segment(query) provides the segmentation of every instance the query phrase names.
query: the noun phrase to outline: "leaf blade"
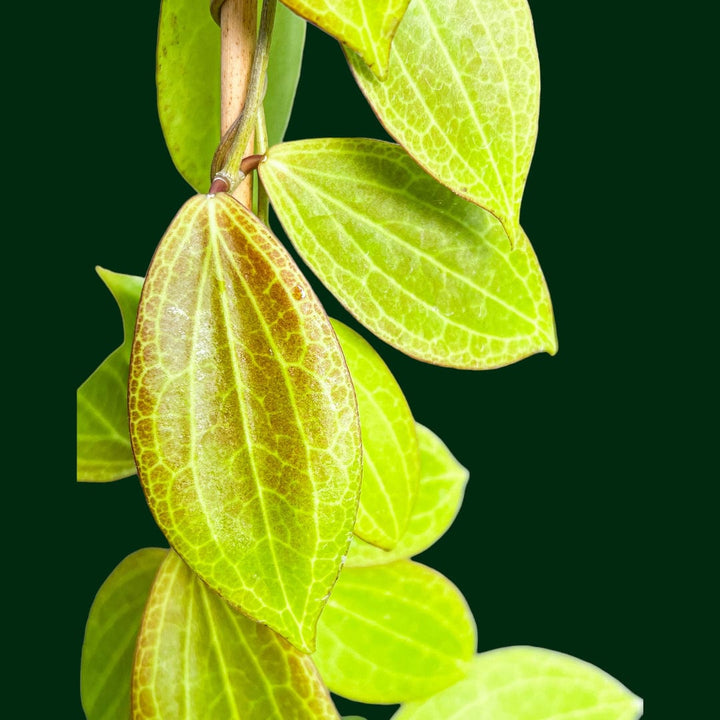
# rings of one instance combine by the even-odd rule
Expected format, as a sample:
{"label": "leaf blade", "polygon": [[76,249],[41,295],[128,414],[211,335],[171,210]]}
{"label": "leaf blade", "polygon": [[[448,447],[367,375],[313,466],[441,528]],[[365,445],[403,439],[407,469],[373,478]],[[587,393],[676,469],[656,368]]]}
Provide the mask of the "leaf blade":
{"label": "leaf blade", "polygon": [[388,550],[394,547],[405,532],[418,490],[420,466],[420,458],[414,420],[402,391],[382,359],[364,339],[350,328],[336,320],[331,320],[339,340],[354,384],[358,402],[363,451],[363,477],[358,513],[353,532],[368,542]]}
{"label": "leaf blade", "polygon": [[269,147],[281,143],[289,122],[300,76],[306,35],[306,21],[281,3],[278,3],[267,71],[267,87],[263,103],[266,117]]}
{"label": "leaf blade", "polygon": [[309,657],[301,653],[266,626],[254,622],[233,610],[198,579],[172,550],[163,563],[149,598],[139,637],[132,686],[133,720],[158,720],[162,718],[185,720],[208,716],[252,720],[280,720],[284,718],[338,720],[339,716]]}
{"label": "leaf blade", "polygon": [[534,149],[538,123],[540,75],[531,14],[526,0],[413,0],[399,26],[392,46],[387,77],[381,83],[351,51],[346,54],[359,86],[387,130],[424,169],[455,192],[492,212],[502,223],[512,243],[519,234],[519,207]]}
{"label": "leaf blade", "polygon": [[508,717],[518,720],[547,720],[570,717],[586,720],[637,720],[642,714],[642,702],[616,680],[596,667],[570,656],[544,649],[518,646],[491,651],[476,656],[466,678],[425,701],[411,703],[399,709],[392,720],[433,720],[438,717],[452,717],[458,720],[487,720]]}
{"label": "leaf blade", "polygon": [[355,516],[360,483],[360,436],[353,388],[337,339],[314,293],[284,249],[265,226],[228,194],[192,197],[179,212],[158,247],[144,285],[131,361],[129,402],[132,439],[139,475],[154,517],[175,550],[215,590],[248,615],[271,626],[303,650],[312,649],[316,620],[334,583],[347,547]]}
{"label": "leaf blade", "polygon": [[423,425],[416,423],[416,428],[420,451],[421,473],[417,497],[413,506],[406,531],[393,549],[388,551],[374,546],[358,537],[353,537],[345,567],[363,567],[387,563],[417,555],[435,543],[451,525],[460,508],[469,473],[452,455],[440,438]]}
{"label": "leaf blade", "polygon": [[158,569],[168,551],[156,548],[145,548],[129,555],[115,569],[102,585],[93,602],[87,621],[82,651],[81,666],[81,700],[87,720],[123,720],[130,716],[130,689],[133,659],[137,635],[140,628],[146,600]]}
{"label": "leaf blade", "polygon": [[136,470],[130,443],[127,418],[127,376],[134,324],[134,317],[143,282],[142,278],[117,273],[98,267],[97,271],[117,302],[122,316],[124,332],[123,344],[110,354],[80,387],[77,392],[77,480],[83,482],[108,482],[134,475]]}
{"label": "leaf blade", "polygon": [[434,570],[407,560],[401,560],[390,564],[364,568],[344,568],[318,626],[318,644],[314,659],[323,679],[331,691],[359,702],[384,703],[404,702],[436,692],[463,677],[475,650],[476,638],[475,624],[466,602],[455,586]]}
{"label": "leaf blade", "polygon": [[299,15],[305,18],[359,53],[370,71],[381,79],[386,75],[391,44],[398,26],[409,4],[409,0],[282,0],[286,5]]}
{"label": "leaf blade", "polygon": [[220,78],[220,32],[211,17],[207,4],[184,0],[162,0],[159,20],[156,62],[157,105],[161,127],[171,157],[177,169],[186,181],[199,192],[206,192],[209,185],[212,158],[220,139],[219,117],[220,101],[219,80],[208,82],[208,78]]}
{"label": "leaf blade", "polygon": [[399,146],[367,139],[321,139],[286,143],[272,148],[259,171],[278,216],[298,252],[338,300],[362,323],[381,339],[415,358],[440,365],[470,369],[486,369],[503,366],[543,350],[554,355],[557,349],[552,306],[540,267],[528,240],[523,236],[511,250],[501,226],[489,212],[462,199],[424,173]]}

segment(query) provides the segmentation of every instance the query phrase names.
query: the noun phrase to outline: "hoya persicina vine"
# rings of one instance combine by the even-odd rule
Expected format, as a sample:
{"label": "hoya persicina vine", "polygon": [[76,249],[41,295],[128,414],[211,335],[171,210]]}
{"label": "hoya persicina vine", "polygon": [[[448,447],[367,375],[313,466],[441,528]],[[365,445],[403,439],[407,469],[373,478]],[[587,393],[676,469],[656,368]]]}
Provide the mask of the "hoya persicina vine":
{"label": "hoya persicina vine", "polygon": [[[340,718],[329,692],[363,703],[401,704],[394,720],[591,717],[595,720],[630,720],[641,716],[641,701],[592,665],[550,650],[517,646],[477,653],[476,623],[459,590],[439,572],[410,559],[441,538],[460,508],[468,473],[432,430],[418,424],[389,368],[361,334],[327,315],[309,282],[268,226],[269,202],[300,257],[365,330],[419,361],[474,371],[496,368],[557,348],[551,302],[537,258],[519,223],[520,203],[535,144],[539,106],[539,66],[527,0],[283,0],[224,0],[162,0],[157,53],[158,108],[164,135],[177,169],[197,192],[176,214],[154,253],[145,278],[98,269],[121,309],[126,338],[78,390],[78,480],[109,482],[137,474],[152,512],[170,547],[139,549],[121,562],[99,590],[88,617],[81,666],[81,696],[87,720],[152,720]],[[359,138],[325,138],[283,143],[302,61],[306,20],[338,39],[359,87],[395,143]]]}

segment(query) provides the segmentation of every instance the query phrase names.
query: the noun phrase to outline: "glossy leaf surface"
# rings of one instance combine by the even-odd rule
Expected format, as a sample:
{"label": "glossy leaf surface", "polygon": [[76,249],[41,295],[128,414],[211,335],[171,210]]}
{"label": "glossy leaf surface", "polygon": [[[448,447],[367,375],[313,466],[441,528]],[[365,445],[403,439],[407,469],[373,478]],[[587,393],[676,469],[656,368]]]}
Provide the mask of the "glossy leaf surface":
{"label": "glossy leaf surface", "polygon": [[335,581],[354,525],[360,488],[361,456],[360,434],[354,392],[341,349],[322,306],[286,251],[264,225],[228,194],[190,198],[172,222],[156,251],[143,288],[130,370],[129,401],[132,440],[139,474],[154,517],[174,548],[211,587],[250,616],[271,626],[301,649],[312,650],[316,620]]}
{"label": "glossy leaf surface", "polygon": [[286,5],[305,18],[359,53],[371,72],[381,78],[386,75],[391,44],[398,25],[406,10],[409,0],[282,0]]}
{"label": "glossy leaf surface", "polygon": [[418,492],[406,530],[395,547],[390,552],[374,546],[357,537],[353,537],[345,567],[356,567],[382,564],[416,555],[429,547],[441,537],[452,523],[459,510],[468,478],[468,472],[453,456],[441,440],[426,427],[416,423],[417,438],[419,442],[421,471]]}
{"label": "glossy leaf surface", "polygon": [[431,178],[397,145],[367,139],[322,139],[287,143],[272,148],[259,170],[275,210],[294,245],[320,279],[354,316],[380,338],[413,357],[436,364],[471,369],[485,369],[505,365],[537,352],[557,352],[552,306],[542,273],[529,241],[523,235],[512,250],[498,221],[481,207],[462,199]]}
{"label": "glossy leaf surface", "polygon": [[458,194],[486,208],[500,219],[512,241],[521,242],[519,219],[520,204],[536,140],[539,105],[540,75],[531,14],[526,0],[413,0],[398,28],[391,51],[387,77],[380,82],[358,57],[348,52],[349,61],[359,85],[386,129],[427,171]]}
{"label": "glossy leaf surface", "polygon": [[420,476],[420,458],[414,420],[402,391],[386,365],[370,344],[354,331],[334,319],[332,323],[341,345],[356,391],[360,419],[363,450],[363,474],[360,501],[354,533],[373,545],[388,549],[393,548],[404,534],[415,502]]}
{"label": "glossy leaf surface", "polygon": [[476,647],[475,623],[464,599],[452,583],[434,570],[406,559],[390,564],[364,568],[344,568],[318,625],[317,651],[313,657],[324,680],[331,691],[357,701],[372,703],[395,703],[426,696],[442,689],[463,677]]}
{"label": "glossy leaf surface", "polygon": [[117,273],[98,267],[97,272],[116,300],[122,314],[124,335],[123,344],[109,355],[87,380],[79,388],[77,394],[77,477],[78,481],[97,482],[111,481],[134,475],[135,467],[128,430],[127,405],[127,389],[128,367],[133,336],[135,314],[143,282],[142,278]]}
{"label": "glossy leaf surface", "polygon": [[81,700],[87,720],[129,720],[131,709],[130,691],[133,661],[137,637],[149,592],[159,567],[167,553],[167,549],[147,548],[133,553],[121,562],[102,585],[95,598],[87,620],[81,660]]}
{"label": "glossy leaf surface", "polygon": [[[176,168],[197,192],[206,192],[209,186],[212,158],[220,140],[220,29],[210,15],[209,3],[192,0],[163,0],[159,22],[156,73],[159,117],[167,146]],[[300,72],[306,29],[305,21],[283,6],[277,8],[268,69],[268,82],[264,103],[270,145],[281,142],[291,113]]]}
{"label": "glossy leaf surface", "polygon": [[467,677],[451,687],[424,701],[411,703],[399,709],[392,720],[436,720],[441,717],[456,720],[600,720],[635,720],[642,715],[642,702],[617,681],[596,667],[570,656],[548,650],[531,647],[511,647],[476,655]]}
{"label": "glossy leaf surface", "polygon": [[234,610],[200,581],[174,552],[170,552],[161,567],[150,595],[138,642],[132,689],[134,720],[197,720],[201,718],[221,718],[229,720],[340,720],[309,656],[302,654],[269,628],[253,621]]}

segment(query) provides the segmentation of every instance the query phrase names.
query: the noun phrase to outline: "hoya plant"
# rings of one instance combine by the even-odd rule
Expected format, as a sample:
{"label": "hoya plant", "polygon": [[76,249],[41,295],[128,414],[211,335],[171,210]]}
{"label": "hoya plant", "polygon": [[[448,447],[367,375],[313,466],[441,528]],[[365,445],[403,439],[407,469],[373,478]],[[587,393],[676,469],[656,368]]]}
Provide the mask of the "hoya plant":
{"label": "hoya plant", "polygon": [[[333,698],[393,707],[395,720],[427,720],[441,718],[541,720],[563,716],[604,720],[635,720],[642,712],[641,700],[599,668],[559,652],[523,645],[478,653],[477,624],[460,590],[437,570],[412,559],[441,539],[460,509],[469,473],[451,452],[452,442],[416,421],[401,388],[376,348],[392,346],[415,361],[473,372],[500,368],[537,353],[556,353],[557,341],[550,297],[537,257],[519,222],[521,201],[536,141],[540,99],[539,66],[531,14],[526,0],[216,0],[162,0],[157,38],[157,102],[165,142],[179,173],[196,192],[178,211],[157,246],[144,278],[97,268],[121,311],[125,340],[78,389],[78,481],[104,484],[136,475],[167,547],[138,549],[122,561],[99,589],[88,617],[81,659],[81,698],[87,720],[151,720],[341,718]],[[284,140],[300,74],[307,21],[338,40],[355,81],[393,142],[356,137]],[[355,327],[328,316],[318,296],[321,286],[345,308]],[[286,247],[270,228],[270,206],[290,242]]]}

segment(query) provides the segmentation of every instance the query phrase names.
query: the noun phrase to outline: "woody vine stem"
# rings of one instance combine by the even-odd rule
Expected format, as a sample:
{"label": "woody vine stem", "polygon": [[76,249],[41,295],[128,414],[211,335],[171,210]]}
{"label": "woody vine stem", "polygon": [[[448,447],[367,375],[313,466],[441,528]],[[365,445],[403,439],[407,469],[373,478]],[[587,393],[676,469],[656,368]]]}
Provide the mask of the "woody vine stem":
{"label": "woody vine stem", "polygon": [[[253,56],[248,87],[246,94],[242,101],[242,111],[226,132],[213,159],[212,168],[213,177],[210,192],[226,191],[234,193],[247,174],[257,167],[262,158],[262,154],[245,155],[246,150],[251,140],[253,129],[256,124],[261,106],[264,84],[266,80],[270,46],[274,24],[277,0],[269,0],[263,4],[258,37]],[[223,44],[233,46],[237,43],[237,38],[225,31],[227,27],[238,27],[232,16],[233,0],[225,0],[220,6],[220,15],[223,28]],[[228,62],[238,62],[237,72],[228,71],[223,74],[223,81],[226,86],[245,69],[242,61],[248,54],[243,52],[234,58],[230,55]],[[247,25],[240,36],[247,37],[250,29],[254,26],[252,12],[244,12]],[[223,90],[226,95],[230,93],[230,87]],[[251,199],[252,189],[248,194]],[[246,202],[246,207],[252,207]]]}

